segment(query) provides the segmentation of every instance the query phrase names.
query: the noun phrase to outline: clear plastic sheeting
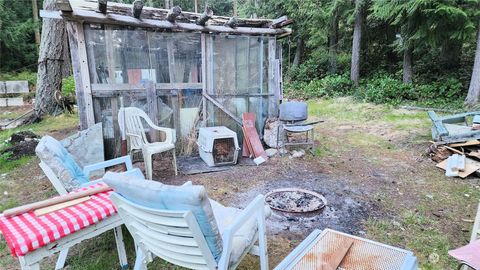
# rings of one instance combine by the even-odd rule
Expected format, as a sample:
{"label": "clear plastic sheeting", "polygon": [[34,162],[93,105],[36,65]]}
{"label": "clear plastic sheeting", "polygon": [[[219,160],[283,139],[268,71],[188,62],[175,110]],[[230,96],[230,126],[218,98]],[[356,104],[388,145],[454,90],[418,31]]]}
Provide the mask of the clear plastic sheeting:
{"label": "clear plastic sheeting", "polygon": [[170,33],[150,30],[140,28],[132,29],[126,27],[85,24],[85,35],[91,82],[95,84],[139,84],[151,81],[158,83],[201,83],[201,46],[199,33]]}

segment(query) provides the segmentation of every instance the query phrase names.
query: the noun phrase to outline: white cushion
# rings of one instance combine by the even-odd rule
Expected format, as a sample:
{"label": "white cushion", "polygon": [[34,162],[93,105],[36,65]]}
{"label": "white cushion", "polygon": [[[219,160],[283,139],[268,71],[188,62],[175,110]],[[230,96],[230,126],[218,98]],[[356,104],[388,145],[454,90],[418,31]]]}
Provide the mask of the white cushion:
{"label": "white cushion", "polygon": [[[257,230],[257,225],[255,217],[253,217],[243,224],[243,225],[234,235],[232,245],[232,249],[230,258],[229,265],[230,266],[234,265],[239,262],[246,249],[256,240],[255,237]],[[242,211],[242,209],[235,208],[231,207],[226,207],[215,201],[210,199],[210,203],[212,207],[213,213],[218,226],[218,230],[224,239],[224,230],[235,221],[235,219]],[[270,214],[270,208],[266,207],[265,211],[266,216]]]}

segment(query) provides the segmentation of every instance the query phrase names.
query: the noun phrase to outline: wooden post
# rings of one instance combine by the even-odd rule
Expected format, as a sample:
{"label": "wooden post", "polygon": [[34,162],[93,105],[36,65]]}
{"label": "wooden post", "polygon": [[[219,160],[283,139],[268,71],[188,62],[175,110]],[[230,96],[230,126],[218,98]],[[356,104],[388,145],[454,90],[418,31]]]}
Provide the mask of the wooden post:
{"label": "wooden post", "polygon": [[[174,46],[173,39],[173,35],[170,35],[168,39],[167,46],[168,59],[169,67],[169,72],[170,84],[172,84],[176,83],[175,68]],[[176,130],[176,134],[177,138],[178,139],[180,135],[180,115],[179,117],[180,105],[179,103],[178,92],[182,90],[172,90],[172,97],[171,95],[173,113],[174,121],[174,129]]]}
{"label": "wooden post", "polygon": [[[110,98],[112,113],[112,122],[114,138],[114,151],[113,155],[116,157],[121,155],[121,140],[118,139],[121,137],[120,129],[118,123],[118,115],[119,109],[117,97],[117,93],[114,93]],[[113,48],[112,27],[107,25],[105,28],[105,39],[107,62],[107,66],[109,77],[107,83],[111,84],[115,83],[115,78],[114,59]]]}
{"label": "wooden post", "polygon": [[[157,118],[158,112],[158,106],[156,90],[155,86],[155,82],[151,81],[148,81],[145,85],[146,90],[147,104],[147,113],[150,118],[154,124],[158,125],[158,116]],[[155,130],[151,129],[150,132],[150,139],[157,142],[159,137]]]}
{"label": "wooden post", "polygon": [[236,28],[238,23],[238,22],[236,18],[237,17],[231,17],[224,25],[229,27],[232,28]]}
{"label": "wooden post", "polygon": [[197,19],[196,24],[199,25],[204,26],[209,19],[213,16],[213,10],[206,6],[205,9],[204,13]]}
{"label": "wooden post", "polygon": [[205,96],[207,89],[207,63],[206,58],[207,60],[206,39],[206,34],[202,33],[201,36],[201,44],[202,66],[202,121],[202,126],[205,127],[207,126],[207,101]]}
{"label": "wooden post", "polygon": [[142,0],[136,0],[133,2],[132,9],[132,13],[135,18],[139,19],[141,15],[143,7],[143,5],[144,5]]}
{"label": "wooden post", "polygon": [[107,12],[107,7],[108,1],[106,0],[98,0],[98,9],[101,13],[106,14]]}
{"label": "wooden post", "polygon": [[79,109],[80,123],[80,129],[85,129],[94,124],[95,122],[93,111],[89,71],[88,68],[86,50],[83,26],[81,23],[71,22],[67,22],[67,29],[70,46],[74,78],[75,82],[77,103]]}
{"label": "wooden post", "polygon": [[279,97],[278,93],[279,93],[278,85],[277,83],[279,79],[276,75],[276,67],[277,63],[276,58],[276,42],[275,38],[270,38],[268,41],[268,93],[274,95],[269,97],[269,104],[268,113],[269,117],[273,117],[278,115]]}
{"label": "wooden post", "polygon": [[182,9],[178,6],[176,6],[172,8],[167,15],[167,20],[173,23],[175,22],[176,17],[177,17],[182,14]]}

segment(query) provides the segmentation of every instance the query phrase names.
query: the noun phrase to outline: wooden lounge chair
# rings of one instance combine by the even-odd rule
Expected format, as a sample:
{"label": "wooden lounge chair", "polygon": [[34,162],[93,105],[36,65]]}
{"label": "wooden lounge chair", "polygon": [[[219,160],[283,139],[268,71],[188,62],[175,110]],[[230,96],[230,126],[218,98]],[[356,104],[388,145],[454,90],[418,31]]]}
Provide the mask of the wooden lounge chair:
{"label": "wooden lounge chair", "polygon": [[[120,130],[125,133],[128,139],[129,151],[131,154],[135,151],[141,151],[143,155],[145,167],[145,173],[148,179],[152,179],[153,170],[152,157],[155,154],[170,151],[172,151],[173,157],[173,163],[175,174],[177,176],[177,169],[175,149],[175,145],[176,139],[175,130],[170,128],[160,127],[154,124],[144,111],[135,107],[129,107],[125,108],[120,108],[118,115]],[[146,135],[145,129],[142,123],[142,120],[148,124],[150,128],[163,132],[165,135],[165,140],[160,142],[149,142]]]}
{"label": "wooden lounge chair", "polygon": [[[39,165],[56,190],[61,195],[81,187],[90,185],[102,180],[89,181],[89,176],[91,172],[112,166],[122,164],[126,164],[127,172],[122,174],[134,175],[139,178],[144,177],[139,169],[134,169],[130,157],[126,156],[85,166],[82,170],[72,157],[59,141],[49,136],[44,136],[40,141],[36,148],[36,154],[41,159]],[[120,264],[123,269],[127,268],[128,264],[122,234],[121,225],[114,228],[115,237],[117,246]],[[68,249],[64,249],[60,253],[55,269],[59,269],[63,268],[68,254]]]}
{"label": "wooden lounge chair", "polygon": [[[115,177],[105,177],[105,182],[115,190],[111,195],[111,199],[116,206],[120,215],[135,241],[137,248],[137,255],[134,270],[147,270],[147,263],[152,260],[152,255],[157,256],[173,264],[192,269],[235,269],[246,254],[249,252],[260,257],[260,268],[264,270],[268,269],[267,249],[265,231],[265,213],[269,213],[269,209],[265,210],[264,197],[259,195],[243,210],[230,207],[225,207],[215,201],[209,200],[203,187],[190,185],[176,186],[164,185],[155,181],[122,181]],[[259,244],[255,246],[257,239]]]}

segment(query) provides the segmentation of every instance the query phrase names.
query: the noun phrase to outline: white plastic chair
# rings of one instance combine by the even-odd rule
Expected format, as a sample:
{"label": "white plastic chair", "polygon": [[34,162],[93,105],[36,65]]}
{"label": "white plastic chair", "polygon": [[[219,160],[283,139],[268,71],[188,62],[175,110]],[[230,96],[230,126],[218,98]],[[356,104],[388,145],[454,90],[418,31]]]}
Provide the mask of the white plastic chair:
{"label": "white plastic chair", "polygon": [[[41,162],[38,164],[43,171],[58,193],[62,195],[67,193],[72,190],[72,186],[64,186],[67,182],[71,183],[68,178],[72,178],[71,173],[68,173],[68,164],[62,164],[66,161],[66,157],[57,157],[60,155],[68,155],[68,159],[72,158],[61,144],[59,141],[49,136],[44,136],[39,143],[36,150]],[[120,164],[125,164],[127,170],[124,174],[133,175],[137,177],[144,177],[138,168],[133,168],[131,160],[129,156],[121,157],[93,164],[87,165],[82,169],[80,173],[88,178],[91,172]],[[116,226],[114,231],[120,264],[123,270],[124,269],[128,268],[128,265],[121,226]],[[56,264],[55,269],[63,269],[69,249],[68,248],[61,251]],[[42,158],[46,158],[44,154],[40,154],[40,148],[48,148],[49,154],[54,159],[42,160]],[[97,180],[83,183],[80,180],[77,188],[93,184],[102,180],[100,179]],[[56,164],[48,164],[52,162]]]}
{"label": "white plastic chair", "polygon": [[[129,144],[129,150],[130,154],[137,150],[142,150],[147,178],[151,180],[153,172],[152,157],[155,154],[168,151],[172,151],[175,174],[177,176],[177,169],[175,149],[176,136],[175,135],[175,130],[170,128],[160,127],[154,124],[144,111],[135,107],[120,108],[118,115],[120,130],[126,134]],[[149,142],[146,135],[145,129],[142,123],[142,118],[151,128],[165,133],[165,140],[161,142]]]}
{"label": "white plastic chair", "polygon": [[[260,270],[268,270],[267,249],[265,231],[265,219],[264,196],[259,195],[243,210],[223,206],[211,200],[211,203],[223,242],[223,249],[218,264],[207,245],[206,240],[194,215],[189,211],[160,210],[139,205],[123,197],[114,191],[111,198],[124,222],[134,239],[137,246],[137,255],[134,270],[147,270],[147,263],[152,261],[154,255],[174,264],[191,269],[216,269],[220,270],[235,269],[248,252],[260,257]],[[253,221],[253,227],[255,231],[251,242],[245,248],[238,259],[232,262],[230,258],[236,246],[234,240],[242,237],[241,231]],[[216,208],[219,212],[234,211],[234,220],[222,229],[222,222],[218,222]],[[219,216],[226,213],[218,213]],[[258,246],[254,245],[258,241]]]}

